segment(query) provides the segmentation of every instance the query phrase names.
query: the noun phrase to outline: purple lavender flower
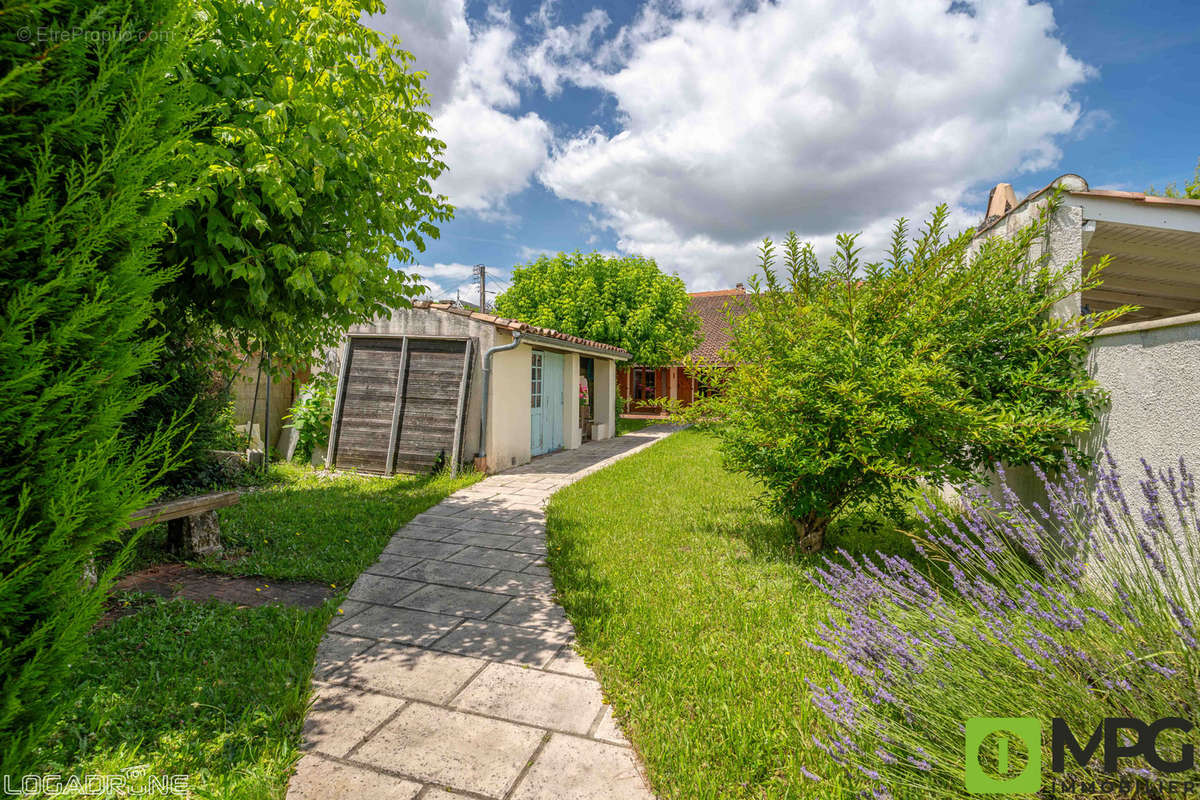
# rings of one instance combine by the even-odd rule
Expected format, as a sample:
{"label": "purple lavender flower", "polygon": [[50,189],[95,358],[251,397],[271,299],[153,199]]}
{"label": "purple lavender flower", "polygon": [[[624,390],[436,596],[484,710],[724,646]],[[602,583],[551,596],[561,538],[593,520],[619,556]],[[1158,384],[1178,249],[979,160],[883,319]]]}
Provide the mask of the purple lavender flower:
{"label": "purple lavender flower", "polygon": [[1143,461],[1139,507],[1131,510],[1115,460],[1107,453],[1085,474],[1069,457],[1061,474],[1053,478],[1034,468],[1045,484],[1047,504],[1022,505],[1010,487],[1002,484],[999,501],[975,486],[964,489],[962,511],[952,513],[928,497],[915,511],[924,526],[917,542],[917,562],[884,553],[856,557],[841,549],[812,572],[812,583],[829,598],[830,616],[816,627],[811,647],[841,664],[846,683],[833,676],[825,687],[810,682],[813,705],[832,723],[837,735],[815,744],[834,760],[873,782],[865,796],[890,796],[890,785],[945,786],[944,764],[961,757],[961,738],[927,721],[944,716],[943,697],[964,708],[988,706],[988,716],[1027,711],[1003,706],[1011,699],[1003,687],[1008,675],[1036,676],[1027,692],[1040,693],[1046,702],[1095,703],[1094,716],[1123,716],[1145,699],[1161,697],[1162,682],[1175,681],[1184,710],[1200,706],[1193,681],[1200,668],[1195,614],[1200,610],[1200,548],[1194,477],[1184,463],[1156,472]]}

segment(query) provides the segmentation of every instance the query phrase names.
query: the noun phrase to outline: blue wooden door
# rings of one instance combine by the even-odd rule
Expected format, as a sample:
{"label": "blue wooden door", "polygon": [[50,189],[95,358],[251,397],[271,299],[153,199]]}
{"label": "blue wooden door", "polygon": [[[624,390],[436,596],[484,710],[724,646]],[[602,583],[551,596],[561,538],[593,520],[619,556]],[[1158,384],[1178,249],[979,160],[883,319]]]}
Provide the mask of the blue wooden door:
{"label": "blue wooden door", "polygon": [[561,354],[534,350],[531,357],[531,455],[538,455],[563,448],[563,381],[564,359]]}

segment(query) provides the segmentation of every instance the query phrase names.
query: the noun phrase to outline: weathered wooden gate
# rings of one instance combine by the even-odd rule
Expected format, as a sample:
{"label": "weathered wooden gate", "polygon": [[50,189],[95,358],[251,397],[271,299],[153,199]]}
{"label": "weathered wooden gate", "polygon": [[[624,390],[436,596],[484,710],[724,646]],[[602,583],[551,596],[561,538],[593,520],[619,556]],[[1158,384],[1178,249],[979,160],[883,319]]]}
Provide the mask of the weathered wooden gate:
{"label": "weathered wooden gate", "polygon": [[459,338],[351,335],[343,356],[330,439],[329,460],[333,467],[381,474],[429,472],[447,464],[456,473],[460,462],[472,355],[472,340]]}

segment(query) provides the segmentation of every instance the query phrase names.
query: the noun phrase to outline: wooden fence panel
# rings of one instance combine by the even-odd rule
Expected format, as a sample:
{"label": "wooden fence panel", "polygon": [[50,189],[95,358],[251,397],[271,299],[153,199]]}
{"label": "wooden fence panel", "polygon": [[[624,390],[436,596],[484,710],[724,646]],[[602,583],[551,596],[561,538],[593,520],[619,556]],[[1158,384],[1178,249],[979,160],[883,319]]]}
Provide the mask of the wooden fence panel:
{"label": "wooden fence panel", "polygon": [[351,339],[344,390],[340,399],[334,467],[383,474],[394,472],[423,473],[458,460],[465,404],[459,397],[469,390],[469,360],[465,357],[469,341],[461,339],[398,337],[356,337]]}

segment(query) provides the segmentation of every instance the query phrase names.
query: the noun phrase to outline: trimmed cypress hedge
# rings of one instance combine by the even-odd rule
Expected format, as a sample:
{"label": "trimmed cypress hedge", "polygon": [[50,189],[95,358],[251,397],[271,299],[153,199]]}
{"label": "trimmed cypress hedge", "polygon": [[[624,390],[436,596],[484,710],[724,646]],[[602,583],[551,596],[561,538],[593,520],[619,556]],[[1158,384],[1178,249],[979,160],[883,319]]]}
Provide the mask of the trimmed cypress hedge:
{"label": "trimmed cypress hedge", "polygon": [[153,293],[173,275],[159,263],[158,244],[165,238],[167,217],[189,198],[201,169],[190,153],[188,130],[194,118],[181,56],[186,45],[181,6],[170,0],[36,0],[6,8],[0,19],[0,739],[0,774],[28,771],[31,751],[54,723],[64,702],[63,686],[122,559],[115,559],[92,588],[81,580],[90,558],[99,546],[132,538],[123,525],[131,511],[153,499],[148,486],[169,460],[163,431],[135,445],[122,426],[157,389],[137,377],[154,359],[161,343],[143,333],[153,309]]}

